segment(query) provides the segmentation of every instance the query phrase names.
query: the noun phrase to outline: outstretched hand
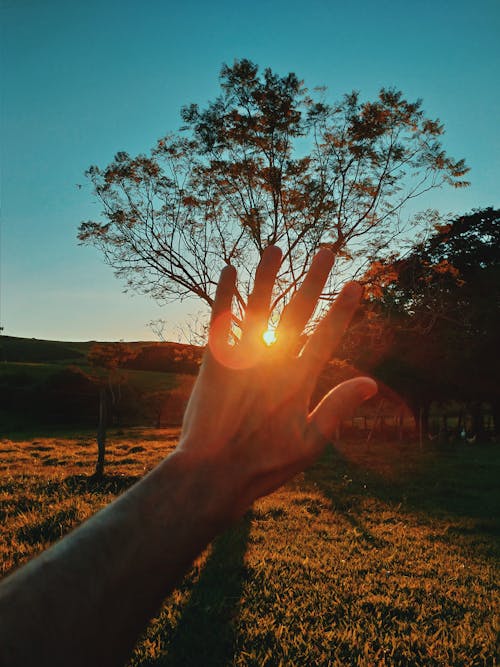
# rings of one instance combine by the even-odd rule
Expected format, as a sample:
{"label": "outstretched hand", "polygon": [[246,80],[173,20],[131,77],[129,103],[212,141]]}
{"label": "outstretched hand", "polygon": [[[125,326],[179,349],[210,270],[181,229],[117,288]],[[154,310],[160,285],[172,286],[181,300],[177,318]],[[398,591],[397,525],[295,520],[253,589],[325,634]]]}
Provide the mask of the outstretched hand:
{"label": "outstretched hand", "polygon": [[253,291],[249,299],[240,339],[236,344],[230,345],[231,305],[235,290],[236,272],[230,265],[223,270],[217,289],[210,327],[208,349],[186,411],[178,452],[193,457],[194,461],[208,467],[217,478],[217,493],[236,518],[257,498],[274,490],[295,474],[312,463],[330,439],[338,423],[378,390],[371,378],[362,377],[343,382],[327,394],[310,414],[309,404],[319,373],[332,354],[358,305],[362,290],[361,286],[354,282],[346,285],[308,340],[300,353],[296,353],[303,330],[312,315],[334,262],[334,255],[324,248],[316,254],[303,284],[283,312],[276,333],[276,342],[268,347],[261,336],[267,330],[272,292],[282,255],[278,247],[270,246],[265,251],[256,272]]}
{"label": "outstretched hand", "polygon": [[319,373],[338,343],[357,306],[362,289],[355,283],[347,284],[298,355],[302,330],[311,317],[335,258],[328,250],[321,250],[314,259],[305,280],[282,315],[276,334],[277,342],[268,348],[261,337],[267,327],[272,290],[281,261],[281,251],[271,246],[263,254],[243,322],[240,342],[230,346],[231,306],[237,276],[231,266],[223,270],[216,294],[209,336],[209,346],[186,411],[179,446],[148,475],[103,510],[0,584],[0,663],[16,666],[36,664],[67,665],[69,655],[74,666],[123,664],[137,636],[200,551],[230,522],[242,514],[255,498],[270,492],[311,463],[322,450],[339,421],[377,390],[370,378],[357,378],[336,386],[309,414],[309,401]]}

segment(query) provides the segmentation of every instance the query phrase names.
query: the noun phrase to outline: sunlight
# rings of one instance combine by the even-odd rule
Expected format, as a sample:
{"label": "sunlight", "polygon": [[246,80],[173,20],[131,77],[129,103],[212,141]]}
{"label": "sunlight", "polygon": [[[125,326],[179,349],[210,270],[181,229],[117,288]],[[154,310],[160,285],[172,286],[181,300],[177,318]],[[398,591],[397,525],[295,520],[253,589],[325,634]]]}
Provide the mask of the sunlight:
{"label": "sunlight", "polygon": [[276,334],[274,330],[270,329],[267,329],[262,335],[262,337],[266,345],[269,346],[273,345],[276,341]]}

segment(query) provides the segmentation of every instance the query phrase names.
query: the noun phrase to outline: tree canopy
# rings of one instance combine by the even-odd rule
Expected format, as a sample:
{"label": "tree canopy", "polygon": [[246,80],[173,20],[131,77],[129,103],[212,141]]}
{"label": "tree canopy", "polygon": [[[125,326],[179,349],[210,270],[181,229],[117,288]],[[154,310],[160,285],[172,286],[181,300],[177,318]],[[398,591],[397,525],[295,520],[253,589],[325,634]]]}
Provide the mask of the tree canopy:
{"label": "tree canopy", "polygon": [[[429,403],[434,400],[455,400],[467,403],[488,402],[491,406],[498,431],[500,415],[500,395],[498,389],[499,364],[498,345],[500,338],[500,210],[490,207],[457,217],[444,224],[437,225],[433,234],[425,241],[418,243],[406,257],[393,257],[372,266],[370,279],[376,287],[369,290],[363,319],[359,322],[358,331],[363,328],[378,342],[378,358],[367,358],[361,338],[357,341],[358,359],[362,364],[372,365],[393,386],[397,388],[414,404]],[[377,343],[372,341],[371,348],[377,348]]]}
{"label": "tree canopy", "polygon": [[328,246],[338,254],[337,270],[343,280],[360,267],[366,258],[372,260],[401,233],[401,210],[406,202],[431,188],[446,184],[458,187],[468,184],[462,179],[468,170],[463,160],[455,160],[446,155],[441,143],[444,125],[425,116],[420,99],[410,103],[399,90],[382,88],[374,101],[362,101],[358,92],[350,92],[334,103],[325,102],[325,91],[317,88],[311,94],[294,72],[281,76],[246,59],[222,67],[220,77],[221,94],[204,108],[192,103],[181,110],[183,125],[179,132],[160,138],[150,153],[134,157],[120,151],[106,168],[91,166],[87,173],[102,207],[104,220],[82,222],[78,234],[80,241],[98,247],[127,287],[166,301],[194,295],[211,307],[219,272],[225,264],[235,264],[240,276],[238,303],[242,313],[249,290],[250,271],[267,245],[278,244],[285,250],[273,306],[282,307],[303,278],[312,254],[321,246]]}

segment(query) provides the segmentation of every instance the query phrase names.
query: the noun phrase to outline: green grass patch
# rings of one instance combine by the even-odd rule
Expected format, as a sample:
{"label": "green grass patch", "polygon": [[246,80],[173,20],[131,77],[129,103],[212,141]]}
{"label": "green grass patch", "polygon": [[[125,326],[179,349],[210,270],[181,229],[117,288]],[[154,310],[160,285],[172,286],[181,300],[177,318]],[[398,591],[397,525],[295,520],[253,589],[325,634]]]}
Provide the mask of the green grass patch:
{"label": "green grass patch", "polygon": [[18,387],[21,383],[25,386],[31,385],[45,381],[56,373],[61,371],[65,368],[65,364],[55,363],[25,362],[4,362],[0,363],[0,381],[3,383],[13,383]]}

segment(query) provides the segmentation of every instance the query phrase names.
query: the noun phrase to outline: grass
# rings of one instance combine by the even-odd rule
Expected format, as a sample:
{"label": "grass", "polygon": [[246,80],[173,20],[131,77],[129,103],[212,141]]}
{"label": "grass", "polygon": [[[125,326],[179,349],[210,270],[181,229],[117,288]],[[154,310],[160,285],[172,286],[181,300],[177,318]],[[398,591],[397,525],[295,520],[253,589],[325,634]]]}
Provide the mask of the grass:
{"label": "grass", "polygon": [[[217,539],[199,559],[147,629],[130,662],[130,667],[161,665],[269,665],[401,665],[496,665],[495,641],[498,628],[498,487],[500,451],[491,445],[419,452],[416,444],[352,443],[327,452],[309,472],[300,475],[273,495],[258,501],[241,523]],[[3,574],[34,555],[112,499],[174,448],[179,431],[130,429],[110,434],[107,478],[98,485],[89,478],[94,466],[95,444],[90,433],[0,441],[0,518],[2,522],[0,549]]]}

